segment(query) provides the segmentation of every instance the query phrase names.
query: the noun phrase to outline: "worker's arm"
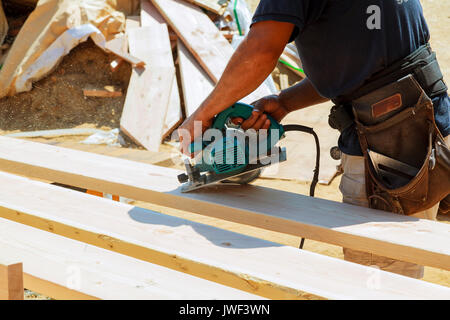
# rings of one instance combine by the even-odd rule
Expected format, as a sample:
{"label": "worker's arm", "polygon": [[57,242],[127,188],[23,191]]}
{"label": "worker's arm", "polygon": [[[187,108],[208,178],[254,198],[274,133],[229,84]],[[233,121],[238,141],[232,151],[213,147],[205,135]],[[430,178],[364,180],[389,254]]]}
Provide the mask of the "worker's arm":
{"label": "worker's arm", "polygon": [[194,121],[201,121],[203,130],[207,129],[210,125],[214,116],[248,95],[258,88],[264,80],[268,77],[275,67],[279,57],[283,51],[291,36],[294,28],[294,24],[272,21],[263,21],[253,25],[246,38],[237,49],[231,58],[221,78],[213,91],[194,113],[181,125],[179,133],[182,151],[188,154],[188,146],[194,139]]}
{"label": "worker's arm", "polygon": [[295,85],[282,91],[279,95],[272,95],[263,98],[254,103],[255,110],[250,118],[242,122],[241,127],[245,130],[252,128],[256,130],[263,128],[264,129],[268,128],[267,124],[260,126],[261,123],[265,123],[267,118],[264,113],[270,114],[275,120],[280,121],[290,112],[324,102],[330,100],[321,96],[320,96],[307,77],[301,81]]}

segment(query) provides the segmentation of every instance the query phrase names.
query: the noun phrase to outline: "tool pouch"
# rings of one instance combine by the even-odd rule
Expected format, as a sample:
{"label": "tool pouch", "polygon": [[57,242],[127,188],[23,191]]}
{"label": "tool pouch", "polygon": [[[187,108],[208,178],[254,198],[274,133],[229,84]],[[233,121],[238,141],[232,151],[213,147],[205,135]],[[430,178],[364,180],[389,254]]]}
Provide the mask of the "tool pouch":
{"label": "tool pouch", "polygon": [[409,75],[401,79],[352,101],[352,105],[358,134],[365,161],[367,197],[371,208],[409,215],[431,208],[450,193],[450,152],[435,122],[432,102],[413,76]]}

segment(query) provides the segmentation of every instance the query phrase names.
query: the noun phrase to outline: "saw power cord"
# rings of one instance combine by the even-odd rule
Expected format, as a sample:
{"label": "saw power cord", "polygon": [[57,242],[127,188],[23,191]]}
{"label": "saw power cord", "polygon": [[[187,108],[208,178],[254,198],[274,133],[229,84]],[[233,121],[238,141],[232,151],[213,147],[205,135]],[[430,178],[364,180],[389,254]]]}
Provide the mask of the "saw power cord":
{"label": "saw power cord", "polygon": [[[294,124],[290,125],[284,125],[283,127],[285,131],[285,132],[294,131],[307,133],[313,135],[316,145],[316,161],[313,178],[311,183],[310,190],[310,197],[314,197],[315,193],[315,189],[318,182],[319,177],[320,161],[320,146],[319,139],[317,135],[312,128],[300,125]],[[303,249],[304,244],[305,240],[304,238],[301,238],[300,247],[298,248]]]}

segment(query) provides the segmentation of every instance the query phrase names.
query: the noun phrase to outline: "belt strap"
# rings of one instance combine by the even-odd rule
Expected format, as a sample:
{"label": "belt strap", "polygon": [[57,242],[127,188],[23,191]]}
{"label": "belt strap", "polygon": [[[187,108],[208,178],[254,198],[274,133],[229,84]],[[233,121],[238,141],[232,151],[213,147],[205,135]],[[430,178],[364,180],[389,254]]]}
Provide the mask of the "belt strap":
{"label": "belt strap", "polygon": [[421,46],[421,47],[406,57],[398,61],[387,68],[379,72],[373,76],[361,87],[349,94],[340,96],[332,101],[337,105],[352,101],[373,91],[379,88],[395,81],[409,74],[412,74],[430,98],[446,92],[448,88],[443,80],[443,76],[437,60],[436,55],[432,50],[429,44]]}

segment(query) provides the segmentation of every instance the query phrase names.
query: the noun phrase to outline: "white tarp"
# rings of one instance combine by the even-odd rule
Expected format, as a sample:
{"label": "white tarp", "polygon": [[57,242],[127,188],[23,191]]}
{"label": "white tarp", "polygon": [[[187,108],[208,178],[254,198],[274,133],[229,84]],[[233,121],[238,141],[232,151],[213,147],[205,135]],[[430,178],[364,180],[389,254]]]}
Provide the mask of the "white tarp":
{"label": "white tarp", "polygon": [[32,89],[32,82],[39,80],[44,75],[50,73],[63,57],[69,53],[72,49],[80,43],[86,41],[90,36],[96,45],[105,50],[106,40],[102,33],[95,27],[91,24],[87,24],[76,27],[67,30],[56,39],[34,62],[28,69],[18,76],[15,85],[15,90],[18,92],[28,91]]}
{"label": "white tarp", "polygon": [[86,40],[89,36],[99,45],[104,44],[105,40],[110,40],[125,30],[125,15],[131,14],[139,7],[139,0],[40,0],[35,9],[30,15],[16,38],[11,48],[0,72],[0,98],[31,89],[33,81],[37,81],[49,73],[61,59],[65,55],[75,46],[79,43]]}

